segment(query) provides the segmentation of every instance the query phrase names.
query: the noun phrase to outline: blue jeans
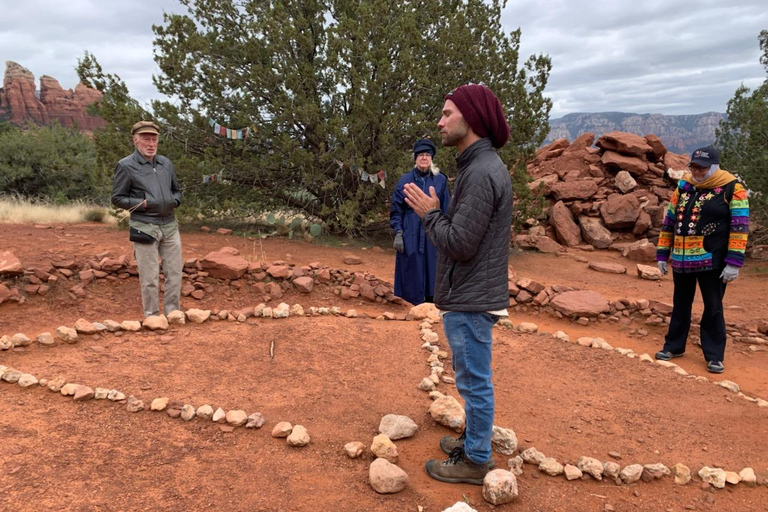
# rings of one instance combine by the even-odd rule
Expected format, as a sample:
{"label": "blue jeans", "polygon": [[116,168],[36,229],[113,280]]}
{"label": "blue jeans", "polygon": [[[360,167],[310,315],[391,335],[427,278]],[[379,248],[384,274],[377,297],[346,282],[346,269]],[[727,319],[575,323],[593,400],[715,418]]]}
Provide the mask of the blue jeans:
{"label": "blue jeans", "polygon": [[443,327],[452,352],[452,365],[454,370],[457,390],[465,402],[466,424],[464,447],[466,458],[477,464],[483,464],[491,457],[491,443],[494,414],[494,389],[491,381],[492,339],[492,328],[499,318],[484,312],[451,312],[443,314]]}

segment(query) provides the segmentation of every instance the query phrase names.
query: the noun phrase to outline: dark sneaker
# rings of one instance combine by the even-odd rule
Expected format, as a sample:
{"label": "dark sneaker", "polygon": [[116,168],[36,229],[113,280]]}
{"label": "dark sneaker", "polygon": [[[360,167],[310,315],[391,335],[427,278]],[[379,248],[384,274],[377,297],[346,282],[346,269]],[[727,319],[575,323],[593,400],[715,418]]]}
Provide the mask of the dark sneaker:
{"label": "dark sneaker", "polygon": [[675,354],[670,351],[665,351],[663,350],[658,352],[655,355],[655,359],[658,360],[667,361],[673,358],[683,357],[684,353]]}
{"label": "dark sneaker", "polygon": [[435,459],[431,459],[426,462],[425,468],[430,477],[443,482],[452,483],[467,483],[477,485],[483,485],[484,476],[490,471],[490,463],[492,459],[483,464],[476,464],[467,459],[462,448],[454,448],[446,461],[440,461]]}
{"label": "dark sneaker", "polygon": [[463,432],[458,438],[450,436],[445,436],[440,439],[440,447],[444,453],[449,454],[456,448],[463,448],[464,442],[466,438],[466,432]]}
{"label": "dark sneaker", "polygon": [[709,361],[707,364],[707,371],[711,373],[723,373],[724,369],[724,364],[720,361]]}

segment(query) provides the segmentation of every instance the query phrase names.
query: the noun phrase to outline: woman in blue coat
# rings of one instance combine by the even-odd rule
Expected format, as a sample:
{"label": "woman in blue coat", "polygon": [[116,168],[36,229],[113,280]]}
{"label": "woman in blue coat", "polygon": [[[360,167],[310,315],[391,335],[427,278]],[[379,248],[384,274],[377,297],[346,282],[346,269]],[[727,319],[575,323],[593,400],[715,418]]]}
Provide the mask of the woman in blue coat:
{"label": "woman in blue coat", "polygon": [[395,187],[391,201],[390,224],[395,236],[393,247],[397,250],[395,271],[394,294],[415,305],[425,302],[432,302],[434,293],[437,250],[428,239],[419,216],[406,204],[403,190],[406,183],[414,183],[428,195],[432,186],[440,200],[440,210],[447,212],[450,196],[447,177],[431,164],[437,148],[430,139],[421,139],[415,142],[413,153],[415,162],[414,168],[402,176]]}

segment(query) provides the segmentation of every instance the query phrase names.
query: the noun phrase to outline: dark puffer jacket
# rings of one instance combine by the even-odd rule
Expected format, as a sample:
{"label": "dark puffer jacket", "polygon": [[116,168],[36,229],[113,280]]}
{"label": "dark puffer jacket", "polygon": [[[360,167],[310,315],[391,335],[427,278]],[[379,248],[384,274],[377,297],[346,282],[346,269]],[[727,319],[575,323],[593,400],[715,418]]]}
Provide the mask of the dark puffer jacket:
{"label": "dark puffer jacket", "polygon": [[120,160],[115,169],[111,201],[117,207],[128,210],[147,200],[147,204],[138,208],[131,213],[131,220],[153,224],[162,225],[174,220],[174,209],[181,203],[182,195],[172,162],[166,157],[156,154],[152,162],[147,161],[137,150],[132,154]]}
{"label": "dark puffer jacket", "polygon": [[438,210],[428,211],[423,220],[426,232],[430,240],[439,250],[434,301],[438,309],[450,311],[477,312],[505,309],[509,306],[508,275],[508,262],[513,204],[513,190],[508,170],[493,149],[489,139],[483,137],[457,156],[458,172],[449,209],[446,215]]}

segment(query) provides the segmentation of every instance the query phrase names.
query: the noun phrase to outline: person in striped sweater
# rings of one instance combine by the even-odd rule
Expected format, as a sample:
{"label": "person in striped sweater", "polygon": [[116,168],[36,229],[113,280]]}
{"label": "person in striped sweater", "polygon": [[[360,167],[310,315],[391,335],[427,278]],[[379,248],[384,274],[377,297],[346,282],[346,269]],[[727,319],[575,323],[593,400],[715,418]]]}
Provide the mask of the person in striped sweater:
{"label": "person in striped sweater", "polygon": [[747,191],[737,177],[719,167],[720,162],[718,150],[710,145],[696,150],[692,154],[688,173],[680,180],[669,202],[657,246],[657,263],[662,274],[667,275],[668,265],[672,267],[674,286],[672,316],[663,348],[655,356],[657,360],[667,360],[684,355],[691,319],[691,312],[697,284],[701,290],[704,306],[700,327],[701,345],[709,372],[722,374],[726,340],[726,334],[722,303],[727,283],[737,278],[744,263],[748,233],[749,211]]}

